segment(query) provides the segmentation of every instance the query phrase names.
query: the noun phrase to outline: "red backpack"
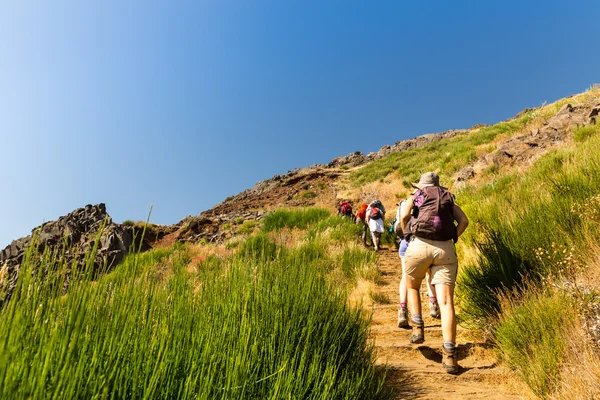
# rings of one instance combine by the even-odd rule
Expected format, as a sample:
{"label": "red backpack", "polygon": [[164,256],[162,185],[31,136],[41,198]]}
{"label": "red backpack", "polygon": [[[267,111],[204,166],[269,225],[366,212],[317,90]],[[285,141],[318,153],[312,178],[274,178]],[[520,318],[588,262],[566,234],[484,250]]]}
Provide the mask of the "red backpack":
{"label": "red backpack", "polygon": [[382,216],[379,208],[374,207],[374,208],[371,209],[370,218],[376,220],[381,219]]}
{"label": "red backpack", "polygon": [[341,204],[340,211],[343,214],[352,214],[352,207],[347,203],[345,202]]}

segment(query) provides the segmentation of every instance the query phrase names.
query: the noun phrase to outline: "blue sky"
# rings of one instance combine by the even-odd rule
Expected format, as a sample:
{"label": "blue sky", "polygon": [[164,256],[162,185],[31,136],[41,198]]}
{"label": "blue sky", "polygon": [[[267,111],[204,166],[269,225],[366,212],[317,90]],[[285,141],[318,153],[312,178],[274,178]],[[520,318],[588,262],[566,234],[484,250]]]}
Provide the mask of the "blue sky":
{"label": "blue sky", "polygon": [[600,1],[417,1],[162,1],[7,1],[0,3],[0,231],[0,248],[26,233],[44,220],[52,220],[88,203],[104,202],[115,221],[144,219],[153,202],[152,222],[175,223],[187,215],[194,215],[272,175],[318,163],[358,150],[366,153],[407,138],[453,128],[467,128],[477,123],[493,123],[512,116],[522,109],[582,91],[600,81],[599,22]]}

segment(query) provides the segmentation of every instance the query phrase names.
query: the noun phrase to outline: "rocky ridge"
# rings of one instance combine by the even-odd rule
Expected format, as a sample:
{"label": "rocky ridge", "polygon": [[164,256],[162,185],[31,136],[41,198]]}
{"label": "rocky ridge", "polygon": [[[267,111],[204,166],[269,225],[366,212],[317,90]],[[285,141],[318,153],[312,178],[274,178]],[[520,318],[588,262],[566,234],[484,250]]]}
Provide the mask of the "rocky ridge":
{"label": "rocky ridge", "polygon": [[481,157],[471,164],[460,170],[455,177],[455,185],[460,186],[480,173],[491,167],[498,168],[509,166],[522,165],[530,163],[548,150],[565,142],[570,136],[573,129],[588,125],[596,124],[600,114],[600,103],[581,104],[575,105],[567,103],[554,116],[545,121],[541,127],[536,128],[525,134],[511,138],[499,144],[496,150]]}
{"label": "rocky ridge", "polygon": [[134,242],[134,236],[133,227],[113,223],[112,218],[107,214],[105,204],[97,205],[86,205],[55,221],[48,222],[32,230],[32,234],[14,241],[0,252],[0,305],[11,296],[14,287],[28,248],[33,245],[35,249],[32,257],[40,257],[46,250],[56,254],[64,260],[69,267],[75,265],[82,268],[87,257],[98,239],[98,248],[92,263],[95,272],[103,268],[110,268],[120,263],[127,254]]}

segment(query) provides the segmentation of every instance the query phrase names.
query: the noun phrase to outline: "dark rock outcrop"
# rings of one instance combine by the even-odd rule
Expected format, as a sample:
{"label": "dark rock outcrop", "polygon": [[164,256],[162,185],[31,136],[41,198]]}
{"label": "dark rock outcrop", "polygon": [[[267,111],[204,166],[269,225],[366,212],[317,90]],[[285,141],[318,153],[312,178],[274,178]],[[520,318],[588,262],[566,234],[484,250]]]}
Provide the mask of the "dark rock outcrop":
{"label": "dark rock outcrop", "polygon": [[69,269],[73,264],[82,267],[86,257],[92,250],[98,239],[98,247],[94,258],[91,262],[95,271],[104,268],[111,268],[118,264],[127,254],[134,241],[133,228],[113,223],[112,218],[108,215],[104,204],[93,205],[86,205],[55,221],[48,222],[32,230],[33,234],[14,241],[0,252],[0,304],[11,296],[22,264],[27,250],[30,246],[34,246],[33,256],[37,258],[45,251],[50,251],[62,258]]}

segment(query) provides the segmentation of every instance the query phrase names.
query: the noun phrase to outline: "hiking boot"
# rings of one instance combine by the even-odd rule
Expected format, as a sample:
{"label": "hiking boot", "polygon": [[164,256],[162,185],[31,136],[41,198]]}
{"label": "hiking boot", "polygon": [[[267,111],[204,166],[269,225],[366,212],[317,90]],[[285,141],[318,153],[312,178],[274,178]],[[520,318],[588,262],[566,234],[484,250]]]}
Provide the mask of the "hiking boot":
{"label": "hiking boot", "polygon": [[398,310],[398,328],[405,328],[409,327],[408,318],[408,313],[407,309],[402,309],[402,308]]}
{"label": "hiking boot", "polygon": [[433,302],[430,302],[430,315],[431,317],[436,319],[440,319],[440,310],[439,305],[437,301]]}
{"label": "hiking boot", "polygon": [[443,359],[442,360],[442,365],[446,372],[450,374],[457,374],[459,371],[459,367],[456,358],[457,357],[456,353],[456,349],[451,352],[447,350],[442,346]]}
{"label": "hiking boot", "polygon": [[418,325],[414,324],[412,328],[412,334],[410,339],[410,343],[415,344],[420,344],[424,342],[424,324]]}

